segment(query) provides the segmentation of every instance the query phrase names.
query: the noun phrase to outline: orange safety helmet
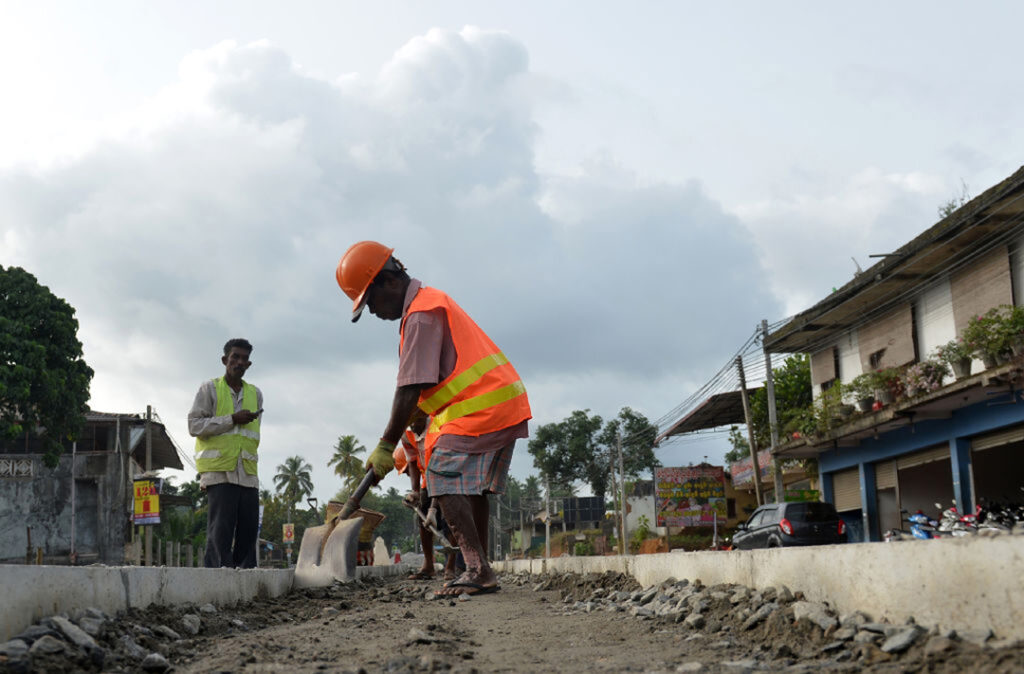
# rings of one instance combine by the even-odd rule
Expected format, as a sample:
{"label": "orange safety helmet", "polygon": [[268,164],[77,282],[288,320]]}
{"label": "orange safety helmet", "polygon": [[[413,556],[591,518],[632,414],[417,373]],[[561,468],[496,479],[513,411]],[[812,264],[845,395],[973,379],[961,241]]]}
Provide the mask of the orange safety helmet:
{"label": "orange safety helmet", "polygon": [[352,321],[358,321],[367,300],[366,292],[377,275],[385,266],[390,259],[394,249],[373,241],[361,241],[351,246],[340,259],[336,269],[336,279],[339,286],[354,303]]}

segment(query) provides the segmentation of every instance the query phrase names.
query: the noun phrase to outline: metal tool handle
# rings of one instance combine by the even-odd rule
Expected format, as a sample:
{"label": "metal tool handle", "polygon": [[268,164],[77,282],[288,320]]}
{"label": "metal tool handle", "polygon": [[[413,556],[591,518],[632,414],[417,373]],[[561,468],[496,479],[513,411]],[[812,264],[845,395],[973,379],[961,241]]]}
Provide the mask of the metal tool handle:
{"label": "metal tool handle", "polygon": [[337,517],[337,521],[342,521],[349,518],[359,507],[361,500],[366,493],[376,482],[376,477],[372,467],[367,470],[362,480],[352,495],[348,499]]}

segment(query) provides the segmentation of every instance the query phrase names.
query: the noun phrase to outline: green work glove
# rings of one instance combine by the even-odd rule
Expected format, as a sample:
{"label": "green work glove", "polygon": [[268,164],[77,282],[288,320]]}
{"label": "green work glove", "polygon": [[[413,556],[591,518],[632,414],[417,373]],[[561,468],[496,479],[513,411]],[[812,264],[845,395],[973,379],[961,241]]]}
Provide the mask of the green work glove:
{"label": "green work glove", "polygon": [[368,469],[372,466],[378,482],[384,478],[394,467],[394,461],[393,452],[396,445],[381,439],[368,458],[364,468]]}

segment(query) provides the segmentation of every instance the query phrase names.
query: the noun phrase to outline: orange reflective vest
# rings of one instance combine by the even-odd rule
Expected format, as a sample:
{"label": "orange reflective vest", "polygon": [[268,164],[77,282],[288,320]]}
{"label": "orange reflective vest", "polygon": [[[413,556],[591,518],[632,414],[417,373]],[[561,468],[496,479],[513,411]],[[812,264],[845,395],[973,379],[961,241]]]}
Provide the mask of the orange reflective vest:
{"label": "orange reflective vest", "polygon": [[[445,434],[478,436],[508,428],[532,417],[524,385],[511,363],[476,323],[446,294],[436,289],[423,286],[410,303],[407,314],[444,308],[456,354],[456,363],[452,373],[436,385],[421,392],[418,407],[431,417],[425,440],[426,465],[439,437]],[[401,329],[400,355],[404,344],[404,317]]]}

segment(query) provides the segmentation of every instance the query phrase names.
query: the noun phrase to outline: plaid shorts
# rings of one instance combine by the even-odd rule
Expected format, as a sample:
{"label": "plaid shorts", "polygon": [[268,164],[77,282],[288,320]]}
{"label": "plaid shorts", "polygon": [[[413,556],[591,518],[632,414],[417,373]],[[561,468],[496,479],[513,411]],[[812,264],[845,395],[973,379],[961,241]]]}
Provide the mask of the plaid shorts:
{"label": "plaid shorts", "polygon": [[515,441],[498,450],[480,454],[470,454],[439,448],[433,450],[427,470],[427,490],[431,497],[454,494],[463,495],[478,495],[490,493],[500,494],[504,492]]}

